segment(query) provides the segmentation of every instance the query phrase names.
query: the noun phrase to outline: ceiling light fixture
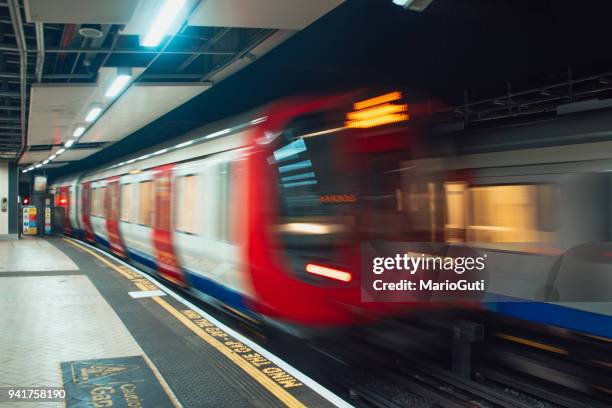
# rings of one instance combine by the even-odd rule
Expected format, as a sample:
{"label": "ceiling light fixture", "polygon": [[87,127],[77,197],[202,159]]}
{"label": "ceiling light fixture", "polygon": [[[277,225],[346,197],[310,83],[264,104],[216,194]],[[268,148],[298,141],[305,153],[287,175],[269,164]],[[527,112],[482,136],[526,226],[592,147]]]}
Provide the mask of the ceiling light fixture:
{"label": "ceiling light fixture", "polygon": [[42,164],[40,163],[38,164],[33,167],[38,168],[42,167]]}
{"label": "ceiling light fixture", "polygon": [[210,134],[204,137],[204,139],[209,139],[221,136],[227,134],[231,132],[231,130],[232,129],[228,128]]}
{"label": "ceiling light fixture", "polygon": [[86,122],[90,123],[94,121],[98,118],[102,111],[102,106],[98,104],[92,104],[89,110],[85,119]]}
{"label": "ceiling light fixture", "polygon": [[45,165],[49,163],[49,159],[48,159],[44,161],[43,162],[44,166]]}
{"label": "ceiling light fixture", "polygon": [[50,156],[49,159],[50,161],[54,160],[57,156],[58,155],[54,154]]}
{"label": "ceiling light fixture", "polygon": [[79,126],[74,130],[73,135],[75,137],[79,137],[83,135],[86,129],[85,126]]}
{"label": "ceiling light fixture", "polygon": [[185,3],[185,0],[166,0],[154,21],[149,31],[142,42],[142,46],[153,47],[159,45],[173,22],[176,18]]}
{"label": "ceiling light fixture", "polygon": [[190,140],[176,145],[175,148],[181,148],[186,147],[194,143],[194,140]]}
{"label": "ceiling light fixture", "polygon": [[75,140],[76,139],[71,139],[67,141],[64,144],[65,148],[69,148],[74,144]]}
{"label": "ceiling light fixture", "polygon": [[59,149],[56,153],[56,157],[58,155],[60,155],[66,151],[66,149],[64,148]]}
{"label": "ceiling light fixture", "polygon": [[131,68],[127,67],[117,67],[117,75],[110,86],[105,93],[105,97],[109,98],[113,98],[120,94],[129,84],[132,78],[132,73]]}

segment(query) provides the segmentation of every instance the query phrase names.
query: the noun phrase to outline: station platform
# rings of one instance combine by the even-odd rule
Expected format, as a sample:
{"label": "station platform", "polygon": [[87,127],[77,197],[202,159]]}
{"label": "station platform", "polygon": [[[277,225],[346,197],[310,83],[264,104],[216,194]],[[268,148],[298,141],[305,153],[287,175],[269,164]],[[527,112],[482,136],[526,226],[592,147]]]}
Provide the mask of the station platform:
{"label": "station platform", "polygon": [[[18,241],[0,241],[0,374],[1,406],[36,407],[277,407],[321,407],[350,405],[316,382],[249,339],[220,322],[181,296],[146,275],[84,243],[66,238],[25,238]],[[8,399],[6,391],[13,388],[26,389],[35,387],[61,387],[65,393],[64,398]]]}

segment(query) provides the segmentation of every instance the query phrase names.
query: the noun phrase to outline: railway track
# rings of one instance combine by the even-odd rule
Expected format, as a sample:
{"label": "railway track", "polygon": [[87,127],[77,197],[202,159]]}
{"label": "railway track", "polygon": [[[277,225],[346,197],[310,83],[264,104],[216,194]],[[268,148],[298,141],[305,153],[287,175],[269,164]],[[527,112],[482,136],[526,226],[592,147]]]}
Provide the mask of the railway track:
{"label": "railway track", "polygon": [[474,345],[474,363],[467,378],[452,372],[449,351],[452,346],[452,340],[444,341],[442,333],[446,332],[447,340],[452,336],[443,323],[427,330],[423,327],[403,327],[404,333],[413,337],[406,344],[424,345],[419,339],[423,339],[429,347],[404,348],[400,350],[371,336],[356,336],[360,341],[331,350],[323,348],[324,354],[342,362],[345,374],[349,369],[351,374],[347,377],[337,374],[339,386],[347,388],[359,407],[433,407],[456,408],[460,407],[505,408],[517,407],[522,408],[535,407],[600,408],[611,407],[609,396],[595,384],[608,384],[610,368],[598,360],[600,366],[593,366],[592,357],[604,358],[609,343],[590,338],[581,338],[571,334],[553,341],[551,333],[531,333],[532,328],[525,328],[522,333],[542,340],[541,336],[546,336],[551,348],[572,345],[566,349],[565,359],[559,359],[555,352],[553,358],[544,350],[510,342],[493,335],[499,327],[491,327],[491,339],[485,338],[482,344]]}

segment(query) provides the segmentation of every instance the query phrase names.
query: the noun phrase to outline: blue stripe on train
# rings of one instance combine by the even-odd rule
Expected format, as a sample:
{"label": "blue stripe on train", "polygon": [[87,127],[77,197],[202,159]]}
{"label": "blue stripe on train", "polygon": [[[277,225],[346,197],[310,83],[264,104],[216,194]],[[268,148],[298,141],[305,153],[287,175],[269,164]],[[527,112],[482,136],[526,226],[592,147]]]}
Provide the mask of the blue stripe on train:
{"label": "blue stripe on train", "polygon": [[156,264],[154,258],[151,256],[136,250],[126,248],[127,253],[128,257],[148,268],[156,270]]}
{"label": "blue stripe on train", "polygon": [[110,246],[107,240],[96,234],[94,234],[95,241],[101,246],[102,246],[106,249],[110,249]]}
{"label": "blue stripe on train", "polygon": [[[488,310],[498,313],[529,321],[534,322],[561,327],[580,332],[592,334],[608,338],[612,338],[612,316],[595,313],[550,303],[538,302],[527,302],[508,298],[508,301],[500,302],[486,302],[485,305]],[[503,296],[496,296],[498,299]]]}
{"label": "blue stripe on train", "polygon": [[186,277],[193,288],[209,296],[213,297],[234,308],[241,310],[246,310],[247,306],[243,295],[213,280],[196,273],[190,270],[183,269],[183,271],[186,275]]}
{"label": "blue stripe on train", "polygon": [[[212,280],[187,269],[183,268],[183,272],[190,287],[199,291],[206,295],[213,297],[226,304],[237,309],[246,310],[246,305],[245,300],[241,294],[227,287]],[[153,270],[156,270],[156,264],[154,258],[147,254],[133,249],[127,249],[128,257],[137,262]]]}

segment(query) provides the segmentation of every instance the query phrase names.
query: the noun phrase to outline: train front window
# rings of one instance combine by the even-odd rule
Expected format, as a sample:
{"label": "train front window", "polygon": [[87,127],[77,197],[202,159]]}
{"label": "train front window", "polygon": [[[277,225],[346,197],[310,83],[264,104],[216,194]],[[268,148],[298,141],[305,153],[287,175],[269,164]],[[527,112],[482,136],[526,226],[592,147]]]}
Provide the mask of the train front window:
{"label": "train front window", "polygon": [[355,224],[354,217],[354,209],[359,198],[350,164],[342,154],[337,139],[343,131],[336,131],[327,133],[321,132],[331,128],[327,119],[323,114],[314,114],[294,120],[279,137],[279,142],[268,161],[273,165],[278,183],[279,199],[279,223],[277,227],[283,248],[295,272],[304,271],[307,263],[315,261],[333,267],[343,267],[342,248],[349,244]]}
{"label": "train front window", "polygon": [[274,152],[271,161],[275,164],[280,194],[280,213],[282,220],[280,230],[290,239],[297,239],[302,245],[315,245],[322,242],[329,242],[324,237],[334,236],[336,241],[351,227],[352,221],[351,211],[358,198],[355,182],[352,178],[349,164],[339,150],[337,140],[338,134],[334,132],[312,136],[308,136],[325,125],[323,114],[317,114],[302,118],[291,124],[283,133],[280,145]]}

